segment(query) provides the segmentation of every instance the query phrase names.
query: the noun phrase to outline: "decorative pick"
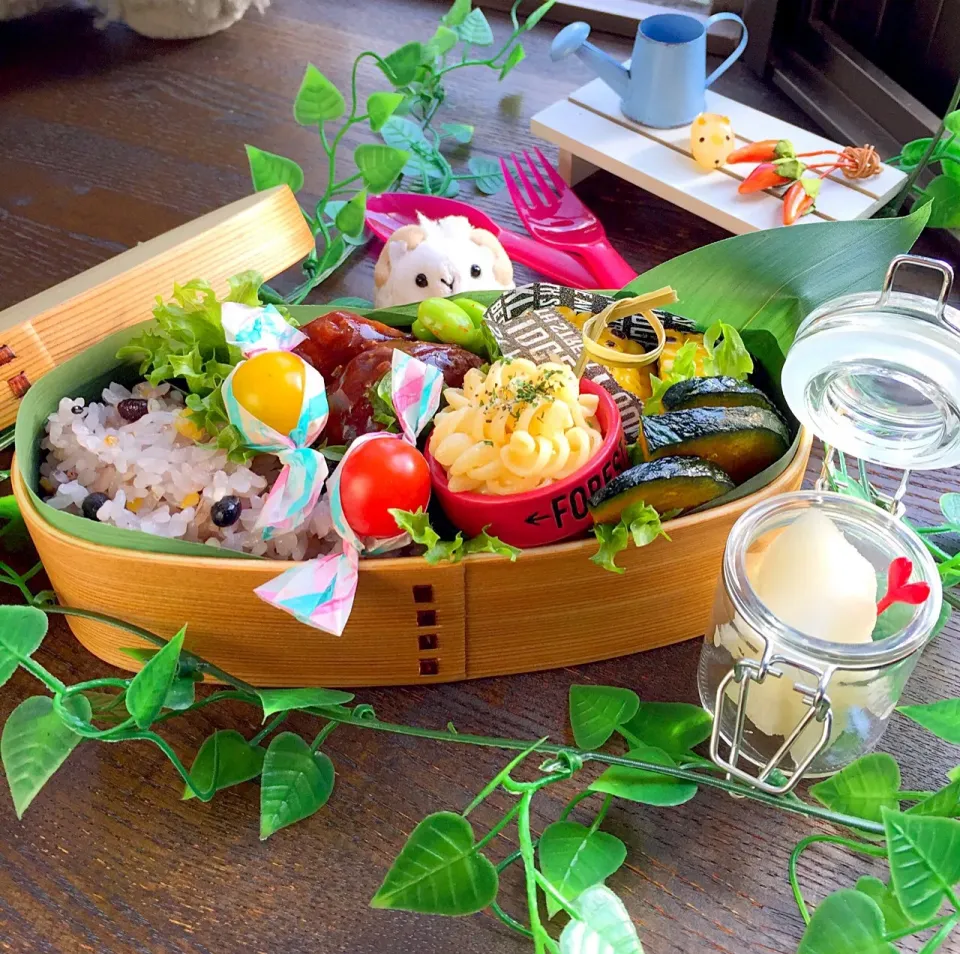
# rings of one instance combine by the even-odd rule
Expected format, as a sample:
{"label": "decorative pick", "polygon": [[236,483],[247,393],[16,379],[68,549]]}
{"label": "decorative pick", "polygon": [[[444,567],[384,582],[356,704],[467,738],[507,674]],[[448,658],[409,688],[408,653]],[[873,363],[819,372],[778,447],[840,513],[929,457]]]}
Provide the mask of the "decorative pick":
{"label": "decorative pick", "polygon": [[913,571],[912,561],[905,557],[899,557],[892,561],[888,570],[888,583],[887,594],[877,603],[877,612],[878,616],[890,606],[896,603],[904,603],[910,605],[918,605],[922,603],[930,596],[930,586],[925,582],[919,582],[907,583]]}

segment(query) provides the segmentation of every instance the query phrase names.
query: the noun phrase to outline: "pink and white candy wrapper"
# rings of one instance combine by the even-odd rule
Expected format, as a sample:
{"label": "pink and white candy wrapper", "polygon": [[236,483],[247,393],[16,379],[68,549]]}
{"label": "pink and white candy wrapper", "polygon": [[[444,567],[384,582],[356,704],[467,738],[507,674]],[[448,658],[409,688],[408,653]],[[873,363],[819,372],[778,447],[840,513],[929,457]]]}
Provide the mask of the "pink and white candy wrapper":
{"label": "pink and white candy wrapper", "polygon": [[358,582],[358,563],[361,552],[382,553],[406,545],[410,538],[405,532],[391,538],[372,539],[359,537],[346,520],[340,499],[340,478],[344,462],[362,445],[372,440],[404,440],[414,445],[420,432],[438,410],[443,383],[442,372],[396,349],[392,355],[391,395],[402,433],[377,432],[360,437],[350,446],[341,463],[327,483],[333,526],[342,539],[340,551],[316,559],[287,571],[256,589],[256,594],[269,603],[292,614],[303,623],[337,636],[341,635],[351,612]]}

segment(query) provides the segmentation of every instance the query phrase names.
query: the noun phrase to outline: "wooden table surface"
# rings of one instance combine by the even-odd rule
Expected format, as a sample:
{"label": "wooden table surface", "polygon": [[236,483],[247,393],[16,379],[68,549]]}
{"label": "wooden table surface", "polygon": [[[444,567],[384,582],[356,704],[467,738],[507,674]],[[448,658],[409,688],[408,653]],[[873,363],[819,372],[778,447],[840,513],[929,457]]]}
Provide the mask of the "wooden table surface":
{"label": "wooden table surface", "polygon": [[[321,813],[262,844],[258,841],[258,788],[250,784],[224,792],[210,805],[180,801],[180,785],[166,760],[146,744],[82,745],[18,824],[5,791],[0,799],[0,951],[22,954],[175,954],[449,954],[511,954],[529,949],[489,914],[454,920],[372,911],[368,901],[414,824],[431,811],[462,808],[505,759],[494,752],[341,728],[328,743],[339,774],[334,797]],[[0,27],[0,309],[61,281],[133,245],[250,192],[244,142],[297,158],[310,186],[325,173],[315,137],[292,122],[291,102],[308,59],[342,85],[356,53],[369,46],[383,54],[405,41],[430,37],[441,8],[425,0],[368,0],[358,3],[276,0],[264,18],[254,14],[219,36],[195,42],[153,43],[115,25],[99,32],[87,14],[66,11]],[[629,845],[628,863],[612,880],[637,923],[647,954],[764,954],[794,951],[803,927],[785,878],[788,850],[813,827],[802,820],[708,791],[681,808],[660,810],[619,802],[607,825]],[[385,719],[492,734],[564,738],[567,691],[572,682],[626,685],[648,700],[694,700],[699,640],[674,647],[575,669],[447,686],[361,691]],[[544,23],[527,42],[528,58],[501,86],[487,73],[463,71],[450,82],[445,117],[476,124],[479,151],[492,155],[531,143],[529,117],[589,78],[581,63],[553,65],[546,54],[552,27]],[[725,237],[720,230],[601,172],[578,189],[628,260],[641,271],[687,250]],[[896,718],[883,744],[904,762],[906,788],[937,787],[960,752]],[[928,701],[960,693],[958,627],[954,624],[926,653],[905,693],[909,701]],[[110,674],[56,622],[39,658],[69,683]],[[216,727],[252,728],[248,713],[228,706],[204,710],[171,726],[170,742],[187,755]],[[811,899],[851,882],[864,865],[827,849],[803,863],[804,884]],[[740,68],[719,81],[716,89],[803,125],[803,115]],[[372,296],[373,257],[357,255],[321,294]],[[956,483],[952,473],[916,477],[909,501],[915,517],[934,522],[939,494]],[[0,693],[0,718],[37,686],[21,672]],[[570,789],[543,796],[533,823],[537,831],[554,819]],[[503,223],[519,227],[505,193],[480,203]],[[507,906],[519,911],[519,880],[506,878]],[[606,49],[626,56],[625,41],[600,38]],[[360,89],[370,92],[377,77],[365,72]],[[500,35],[506,18],[490,16]]]}

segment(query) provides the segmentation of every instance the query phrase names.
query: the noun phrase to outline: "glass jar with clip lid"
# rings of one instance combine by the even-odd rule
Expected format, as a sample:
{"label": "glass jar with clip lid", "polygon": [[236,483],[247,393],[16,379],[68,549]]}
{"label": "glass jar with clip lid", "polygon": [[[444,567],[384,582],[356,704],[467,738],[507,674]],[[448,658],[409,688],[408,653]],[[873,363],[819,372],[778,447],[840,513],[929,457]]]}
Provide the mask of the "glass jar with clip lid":
{"label": "glass jar with clip lid", "polygon": [[[702,703],[714,716],[710,758],[729,775],[771,794],[786,794],[805,776],[830,775],[871,750],[878,742],[908,678],[940,618],[943,597],[937,567],[921,538],[903,520],[903,498],[911,470],[943,469],[960,463],[960,311],[945,303],[954,279],[949,264],[906,254],[892,261],[881,292],[851,294],[829,301],[803,320],[780,375],[784,398],[791,410],[825,444],[823,469],[814,490],[788,494],[760,503],[741,516],[728,537],[712,618],[701,654],[698,681]],[[897,273],[906,264],[938,272],[941,288],[936,299],[894,290]],[[897,490],[885,496],[868,482],[868,463],[903,470]],[[858,459],[856,479],[847,469],[846,454]],[[905,601],[896,602],[895,585]]]}

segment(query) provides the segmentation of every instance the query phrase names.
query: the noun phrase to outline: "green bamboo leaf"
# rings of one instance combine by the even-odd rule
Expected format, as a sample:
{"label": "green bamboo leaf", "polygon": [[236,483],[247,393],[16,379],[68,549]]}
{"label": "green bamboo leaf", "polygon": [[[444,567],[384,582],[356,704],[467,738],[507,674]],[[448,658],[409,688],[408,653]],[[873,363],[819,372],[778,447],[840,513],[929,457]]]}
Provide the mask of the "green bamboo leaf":
{"label": "green bamboo leaf", "polygon": [[574,904],[579,915],[567,924],[560,936],[560,954],[644,954],[634,924],[622,902],[613,891],[603,885],[596,885],[583,892]]}
{"label": "green bamboo leaf", "polygon": [[555,4],[557,0],[547,0],[543,4],[534,10],[527,18],[524,24],[524,32],[530,32],[550,10]]}
{"label": "green bamboo leaf", "polygon": [[905,914],[917,923],[933,917],[939,909],[945,896],[960,879],[960,822],[945,818],[906,815],[884,808],[883,815],[892,885]]}
{"label": "green bamboo leaf", "polygon": [[[8,717],[0,737],[0,755],[18,819],[22,816],[43,786],[62,764],[81,740],[80,736],[73,732],[54,711],[52,698],[47,696],[33,696],[21,702]],[[79,695],[69,698],[63,705],[74,717],[89,722],[91,715],[89,700]]]}
{"label": "green bamboo leaf", "polygon": [[4,605],[0,607],[0,686],[4,685],[17,669],[20,660],[28,658],[39,648],[46,634],[48,626],[47,615],[40,609],[29,606]]}
{"label": "green bamboo leaf", "polygon": [[505,187],[505,181],[499,163],[486,157],[476,156],[470,158],[467,164],[471,174],[478,177],[475,181],[476,189],[485,194],[494,194]]}
{"label": "green bamboo leaf", "polygon": [[404,95],[400,93],[386,92],[375,92],[368,97],[366,107],[370,126],[372,131],[377,132],[381,130],[383,126],[403,101]]}
{"label": "green bamboo leaf", "polygon": [[899,810],[900,804],[898,797],[901,779],[899,766],[893,757],[885,753],[873,753],[857,760],[835,775],[811,787],[809,793],[829,810],[880,822],[883,809]]}
{"label": "green bamboo leaf", "polygon": [[[261,773],[266,752],[259,746],[252,746],[237,730],[220,730],[205,739],[196,756],[190,770],[190,775],[196,787],[204,791],[210,790],[213,780],[213,771],[216,764],[216,779],[215,792],[255,778]],[[185,786],[183,799],[187,800],[196,797],[189,786]]]}
{"label": "green bamboo leaf", "polygon": [[929,212],[918,208],[910,216],[805,225],[803,229],[776,229],[740,235],[685,253],[644,273],[626,286],[621,295],[637,295],[670,285],[681,290],[681,300],[670,309],[697,322],[703,330],[715,320],[717,299],[725,302],[723,320],[739,330],[751,353],[775,373],[779,369],[802,319],[827,300],[849,292],[880,288],[890,260],[913,245],[926,223]]}
{"label": "green bamboo leaf", "polygon": [[885,928],[882,912],[875,902],[867,895],[853,889],[844,889],[828,896],[817,906],[802,938],[797,954],[898,954],[896,946],[884,940]]}
{"label": "green bamboo leaf", "polygon": [[933,199],[928,225],[933,228],[960,228],[960,182],[951,175],[939,175],[926,185],[924,195]]}
{"label": "green bamboo leaf", "polygon": [[327,802],[333,790],[335,774],[333,763],[323,752],[312,752],[310,746],[298,735],[292,732],[279,733],[271,742],[263,761],[261,784],[261,816],[260,839],[265,840],[278,830],[311,816]]}
{"label": "green bamboo leaf", "polygon": [[292,689],[263,689],[257,690],[264,713],[264,722],[271,715],[284,711],[341,705],[351,702],[355,697],[353,693],[322,688],[296,688]]}
{"label": "green bamboo leaf", "polygon": [[365,218],[366,201],[367,195],[366,190],[361,190],[342,206],[336,214],[335,223],[337,228],[347,236],[357,236],[363,231]]}
{"label": "green bamboo leaf", "polygon": [[459,41],[458,35],[455,31],[442,24],[437,29],[434,35],[426,45],[426,49],[430,52],[431,56],[441,55],[451,50]]}
{"label": "green bamboo leaf", "polygon": [[378,63],[390,82],[396,86],[405,86],[413,80],[423,58],[423,48],[419,42],[411,42],[399,48],[386,56],[382,64]]}
{"label": "green bamboo leaf", "polygon": [[136,674],[128,687],[124,703],[140,729],[147,729],[160,713],[177,673],[179,658],[186,630],[185,626]]}
{"label": "green bamboo leaf", "polygon": [[940,789],[927,798],[911,807],[905,814],[947,817],[955,817],[960,816],[960,779],[956,779],[946,786]]}
{"label": "green bamboo leaf", "polygon": [[508,56],[500,70],[498,80],[502,81],[518,64],[524,60],[526,56],[526,52],[522,44],[518,42],[514,47],[512,47]]}
{"label": "green bamboo leaf", "polygon": [[933,703],[920,705],[907,705],[897,707],[897,711],[916,722],[939,738],[954,744],[960,744],[960,698],[953,698],[938,701]]}
{"label": "green bamboo leaf", "polygon": [[252,183],[255,191],[262,191],[283,184],[287,184],[294,193],[303,187],[304,177],[301,167],[294,161],[247,144],[245,147],[249,161]]}
{"label": "green bamboo leaf", "polygon": [[[606,832],[596,831],[574,822],[557,822],[544,829],[538,845],[540,869],[545,878],[566,898],[575,899],[587,889],[601,883],[618,870],[626,859],[626,847],[620,839]],[[548,893],[546,897],[549,918],[554,917],[562,908]]]}
{"label": "green bamboo leaf", "polygon": [[472,7],[472,0],[454,0],[454,2],[449,10],[441,19],[441,23],[449,27],[457,27],[463,22],[470,12]]}
{"label": "green bamboo leaf", "polygon": [[442,123],[440,127],[440,133],[442,138],[450,138],[461,144],[466,144],[470,142],[474,134],[474,126],[462,123]]}
{"label": "green bamboo leaf", "polygon": [[375,144],[362,144],[354,150],[354,160],[368,189],[375,195],[389,188],[400,173],[410,156],[408,152],[387,145]]}
{"label": "green bamboo leaf", "polygon": [[640,700],[636,693],[626,688],[603,686],[571,685],[569,693],[570,720],[574,738],[578,746],[585,749],[596,749],[603,745],[620,725],[632,718],[639,708]]}
{"label": "green bamboo leaf", "polygon": [[[673,806],[682,804],[693,798],[697,792],[697,784],[654,772],[623,766],[611,766],[589,787],[591,791],[602,792],[639,803],[661,806]],[[676,764],[669,755],[661,750],[647,746],[632,747],[625,757],[674,768]]]}
{"label": "green bamboo leaf", "polygon": [[319,125],[326,121],[335,120],[344,114],[346,110],[345,100],[337,87],[312,64],[308,64],[294,102],[294,117],[297,123],[304,126]]}
{"label": "green bamboo leaf", "polygon": [[465,44],[479,46],[489,46],[493,44],[494,38],[492,30],[482,10],[474,7],[455,29],[458,35]]}
{"label": "green bamboo leaf", "polygon": [[857,882],[855,887],[857,891],[870,897],[878,906],[882,914],[886,932],[893,933],[910,927],[913,923],[904,913],[892,887],[877,878],[869,876],[863,876]]}
{"label": "green bamboo leaf", "polygon": [[710,737],[712,725],[712,717],[702,707],[684,703],[653,703],[641,702],[636,715],[621,725],[621,731],[629,735],[631,739],[664,751],[673,757],[684,755],[690,749]]}
{"label": "green bamboo leaf", "polygon": [[477,851],[472,826],[462,816],[447,812],[439,812],[425,818],[414,829],[371,902],[373,908],[413,911],[417,913],[457,916],[472,914],[484,909],[495,899],[498,888],[498,874],[488,859]]}

